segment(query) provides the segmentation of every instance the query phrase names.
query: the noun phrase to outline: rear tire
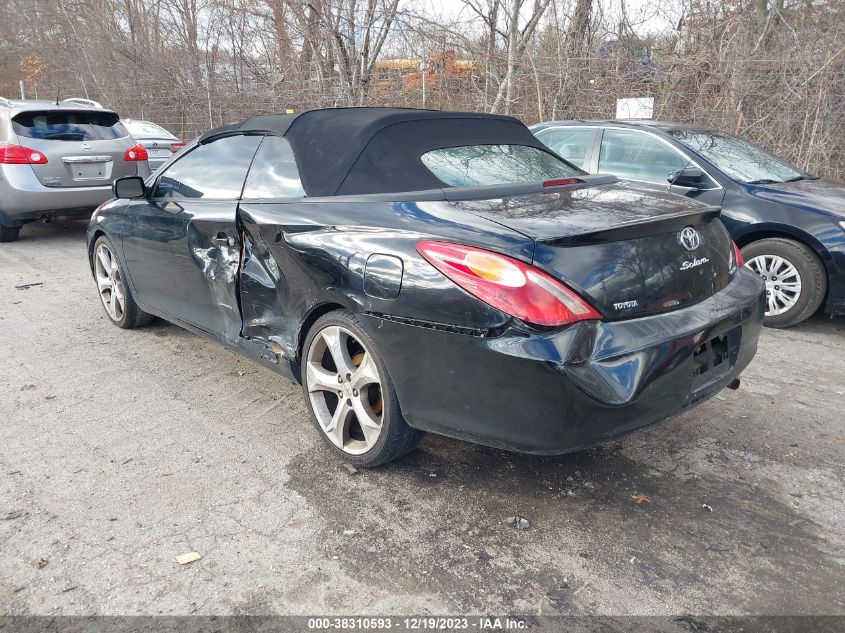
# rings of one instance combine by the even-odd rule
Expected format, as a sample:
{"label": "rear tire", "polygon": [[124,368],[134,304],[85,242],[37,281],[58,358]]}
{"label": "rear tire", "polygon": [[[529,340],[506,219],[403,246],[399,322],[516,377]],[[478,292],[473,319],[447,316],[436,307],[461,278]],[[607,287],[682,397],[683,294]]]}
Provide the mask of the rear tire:
{"label": "rear tire", "polygon": [[154,317],[140,309],[136,303],[128,286],[124,281],[125,277],[115,254],[115,250],[111,242],[105,235],[101,235],[95,242],[92,259],[92,267],[94,271],[94,277],[104,310],[112,323],[123,329],[130,329],[142,326],[151,322]]}
{"label": "rear tire", "polygon": [[396,459],[410,452],[424,436],[423,432],[410,427],[402,416],[394,386],[383,360],[359,319],[349,310],[337,310],[320,317],[311,328],[303,346],[302,363],[302,384],[306,405],[321,436],[334,453],[342,457],[354,466],[363,468],[374,467]]}
{"label": "rear tire", "polygon": [[764,277],[766,284],[767,299],[764,325],[776,328],[786,328],[797,324],[807,319],[818,310],[825,296],[827,286],[826,271],[820,259],[809,247],[796,241],[782,238],[767,238],[750,243],[742,249],[745,266]]}
{"label": "rear tire", "polygon": [[21,226],[12,226],[0,224],[0,243],[11,242],[15,241],[18,239]]}

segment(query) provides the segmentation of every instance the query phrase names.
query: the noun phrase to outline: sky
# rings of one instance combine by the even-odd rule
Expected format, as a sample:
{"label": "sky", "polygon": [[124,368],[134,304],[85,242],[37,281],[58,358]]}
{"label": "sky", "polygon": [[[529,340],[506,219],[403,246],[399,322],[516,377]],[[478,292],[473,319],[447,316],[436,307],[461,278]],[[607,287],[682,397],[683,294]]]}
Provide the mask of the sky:
{"label": "sky", "polygon": [[[606,17],[608,23],[614,24],[618,22],[622,14],[623,2],[632,27],[640,35],[660,32],[674,28],[678,21],[685,3],[681,1],[657,3],[652,0],[599,0],[602,12]],[[421,12],[425,15],[457,21],[470,18],[471,12],[461,0],[405,0],[404,8]],[[530,12],[533,1],[526,0],[526,12]]]}

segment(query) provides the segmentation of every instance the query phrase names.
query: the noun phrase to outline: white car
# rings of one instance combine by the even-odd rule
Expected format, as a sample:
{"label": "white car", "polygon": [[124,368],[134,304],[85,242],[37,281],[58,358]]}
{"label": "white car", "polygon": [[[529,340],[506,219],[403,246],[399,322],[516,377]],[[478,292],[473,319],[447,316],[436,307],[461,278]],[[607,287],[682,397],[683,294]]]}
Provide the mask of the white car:
{"label": "white car", "polygon": [[174,154],[180,151],[186,145],[180,139],[162,127],[152,122],[126,118],[121,121],[133,138],[147,150],[149,167],[151,171],[155,171]]}

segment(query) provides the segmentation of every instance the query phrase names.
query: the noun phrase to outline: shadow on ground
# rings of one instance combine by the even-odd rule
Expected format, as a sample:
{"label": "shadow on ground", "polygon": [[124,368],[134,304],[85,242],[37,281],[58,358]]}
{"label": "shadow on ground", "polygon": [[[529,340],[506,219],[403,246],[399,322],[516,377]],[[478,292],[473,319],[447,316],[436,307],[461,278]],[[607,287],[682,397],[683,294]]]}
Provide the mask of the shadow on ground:
{"label": "shadow on ground", "polygon": [[[630,579],[666,594],[706,602],[709,592],[723,593],[735,585],[737,607],[750,613],[822,613],[831,587],[841,575],[841,568],[823,558],[812,524],[796,519],[793,510],[740,479],[727,486],[724,479],[711,479],[688,472],[663,473],[625,455],[619,442],[576,454],[554,457],[520,455],[429,436],[419,450],[398,462],[374,471],[351,473],[329,461],[323,448],[298,456],[289,468],[290,484],[319,509],[330,528],[322,536],[327,553],[337,555],[355,576],[392,582],[406,592],[421,586],[451,596],[455,608],[479,604],[478,587],[485,587],[493,602],[539,604],[545,612],[588,613],[597,605],[592,598],[604,582],[616,584]],[[529,518],[532,527],[522,532],[501,522],[514,514]],[[789,578],[802,578],[802,592],[796,596],[787,585]],[[647,495],[651,502],[636,503],[633,494]],[[586,586],[585,577],[604,579]]]}

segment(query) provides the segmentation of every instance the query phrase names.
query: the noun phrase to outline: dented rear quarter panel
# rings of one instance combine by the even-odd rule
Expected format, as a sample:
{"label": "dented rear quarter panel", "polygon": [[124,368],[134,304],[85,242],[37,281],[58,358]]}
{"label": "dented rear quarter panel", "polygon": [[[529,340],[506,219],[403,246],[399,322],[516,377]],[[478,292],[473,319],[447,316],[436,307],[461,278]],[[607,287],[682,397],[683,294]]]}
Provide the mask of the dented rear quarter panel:
{"label": "dented rear quarter panel", "polygon": [[[290,358],[297,358],[304,334],[303,327],[315,310],[334,303],[358,312],[451,325],[486,331],[504,326],[510,317],[465,293],[428,264],[416,251],[416,243],[423,239],[458,240],[493,249],[530,263],[533,255],[533,240],[489,220],[456,210],[445,202],[308,201],[241,203],[239,213],[245,253],[240,278],[244,336],[279,344]],[[383,263],[391,258],[402,263],[399,281]],[[382,256],[377,265],[366,266],[372,255]]]}

